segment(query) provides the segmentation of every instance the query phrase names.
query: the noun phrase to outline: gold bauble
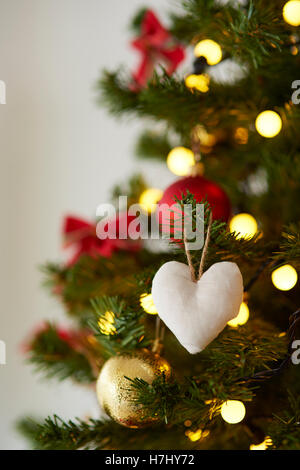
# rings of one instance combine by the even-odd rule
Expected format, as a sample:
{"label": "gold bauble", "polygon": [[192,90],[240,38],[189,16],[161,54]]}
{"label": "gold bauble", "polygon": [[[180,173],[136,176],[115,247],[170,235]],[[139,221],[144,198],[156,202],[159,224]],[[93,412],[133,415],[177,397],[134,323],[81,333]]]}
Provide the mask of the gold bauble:
{"label": "gold bauble", "polygon": [[158,420],[159,418],[146,416],[143,406],[135,403],[134,399],[135,391],[131,386],[130,381],[124,377],[132,379],[139,378],[150,384],[157,378],[163,374],[168,381],[171,375],[171,368],[168,362],[159,355],[144,349],[138,352],[119,355],[112,357],[104,364],[98,378],[96,387],[98,400],[105,412],[115,421],[124,426],[131,428],[140,428],[148,425]]}

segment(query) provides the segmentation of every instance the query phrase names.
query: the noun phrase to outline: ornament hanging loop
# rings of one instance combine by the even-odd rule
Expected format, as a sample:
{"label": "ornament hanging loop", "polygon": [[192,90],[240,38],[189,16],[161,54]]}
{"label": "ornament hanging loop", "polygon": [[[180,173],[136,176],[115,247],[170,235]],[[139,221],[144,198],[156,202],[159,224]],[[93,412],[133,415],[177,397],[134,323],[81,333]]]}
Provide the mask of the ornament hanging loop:
{"label": "ornament hanging loop", "polygon": [[210,213],[207,232],[204,246],[202,252],[199,269],[198,275],[198,279],[197,280],[199,281],[203,273],[205,264],[206,254],[207,256],[208,247],[210,239],[211,228],[212,224],[212,212],[210,212]]}
{"label": "ornament hanging loop", "polygon": [[190,268],[191,276],[192,281],[195,282],[199,281],[203,273],[204,269],[206,256],[207,254],[210,237],[212,222],[212,212],[210,212],[207,231],[206,237],[204,245],[202,252],[199,268],[198,277],[196,277],[196,275],[191,256],[190,252],[188,248],[187,240],[185,232],[184,233],[184,246],[189,268]]}
{"label": "ornament hanging loop", "polygon": [[162,323],[159,317],[160,316],[157,316],[156,321],[155,334],[155,338],[152,347],[152,352],[160,355],[163,349],[163,342],[165,331],[165,327]]}
{"label": "ornament hanging loop", "polygon": [[188,244],[185,229],[184,232],[184,246],[187,259],[189,268],[190,269],[191,277],[192,281],[195,282],[197,281],[194,267],[192,261],[191,255],[188,246]]}

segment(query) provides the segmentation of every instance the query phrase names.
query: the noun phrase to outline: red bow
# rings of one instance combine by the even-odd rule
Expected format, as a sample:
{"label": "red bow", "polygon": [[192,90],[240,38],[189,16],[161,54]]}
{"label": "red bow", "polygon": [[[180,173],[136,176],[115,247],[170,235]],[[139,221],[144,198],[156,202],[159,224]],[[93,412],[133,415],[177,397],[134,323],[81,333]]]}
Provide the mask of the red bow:
{"label": "red bow", "polygon": [[[65,247],[72,246],[75,250],[75,252],[67,265],[74,265],[82,255],[87,255],[95,258],[99,256],[106,257],[110,257],[114,251],[121,249],[131,251],[136,251],[140,249],[140,240],[133,241],[128,239],[122,239],[124,240],[105,238],[107,239],[102,240],[97,237],[96,230],[96,225],[85,221],[76,217],[67,216],[64,221],[63,234]],[[128,216],[127,213],[118,215],[115,222],[116,224],[116,236],[118,237],[119,226],[121,218],[126,217],[127,227],[131,221],[136,217],[132,216]]]}
{"label": "red bow", "polygon": [[148,79],[152,76],[155,63],[162,59],[167,63],[167,67],[166,71],[170,75],[175,71],[179,64],[184,58],[184,50],[181,46],[172,44],[172,38],[170,34],[160,23],[153,11],[147,10],[143,18],[141,25],[141,36],[132,42],[132,46],[142,53],[142,59],[137,71],[133,73],[133,77],[138,87],[144,87],[147,83]]}

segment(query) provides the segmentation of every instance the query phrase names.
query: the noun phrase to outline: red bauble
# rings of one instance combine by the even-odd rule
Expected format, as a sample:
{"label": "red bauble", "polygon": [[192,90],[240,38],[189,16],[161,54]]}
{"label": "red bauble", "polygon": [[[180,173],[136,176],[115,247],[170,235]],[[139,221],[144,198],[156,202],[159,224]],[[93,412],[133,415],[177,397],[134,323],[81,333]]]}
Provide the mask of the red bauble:
{"label": "red bauble", "polygon": [[159,202],[159,206],[166,204],[166,209],[162,210],[159,219],[160,224],[163,224],[170,220],[170,213],[167,206],[171,207],[176,202],[174,198],[177,197],[181,199],[182,195],[186,195],[187,191],[194,195],[197,203],[201,203],[205,198],[208,202],[212,210],[213,219],[218,220],[219,219],[226,222],[229,220],[231,213],[231,205],[228,197],[224,190],[217,184],[201,176],[190,176],[188,177],[184,177],[171,184],[165,191],[162,198]]}

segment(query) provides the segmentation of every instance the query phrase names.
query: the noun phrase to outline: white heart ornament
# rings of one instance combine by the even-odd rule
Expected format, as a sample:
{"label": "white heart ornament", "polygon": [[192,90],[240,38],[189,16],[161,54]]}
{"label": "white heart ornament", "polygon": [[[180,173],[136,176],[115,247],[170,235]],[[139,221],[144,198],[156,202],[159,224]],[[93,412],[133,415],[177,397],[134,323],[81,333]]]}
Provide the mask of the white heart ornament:
{"label": "white heart ornament", "polygon": [[228,322],[237,316],[243,299],[243,279],[237,264],[230,262],[220,262],[213,265],[205,272],[197,282],[192,281],[189,267],[185,264],[174,261],[163,264],[154,277],[152,285],[152,292],[153,300],[159,315],[163,321],[189,353],[195,354],[203,350],[224,328]]}

